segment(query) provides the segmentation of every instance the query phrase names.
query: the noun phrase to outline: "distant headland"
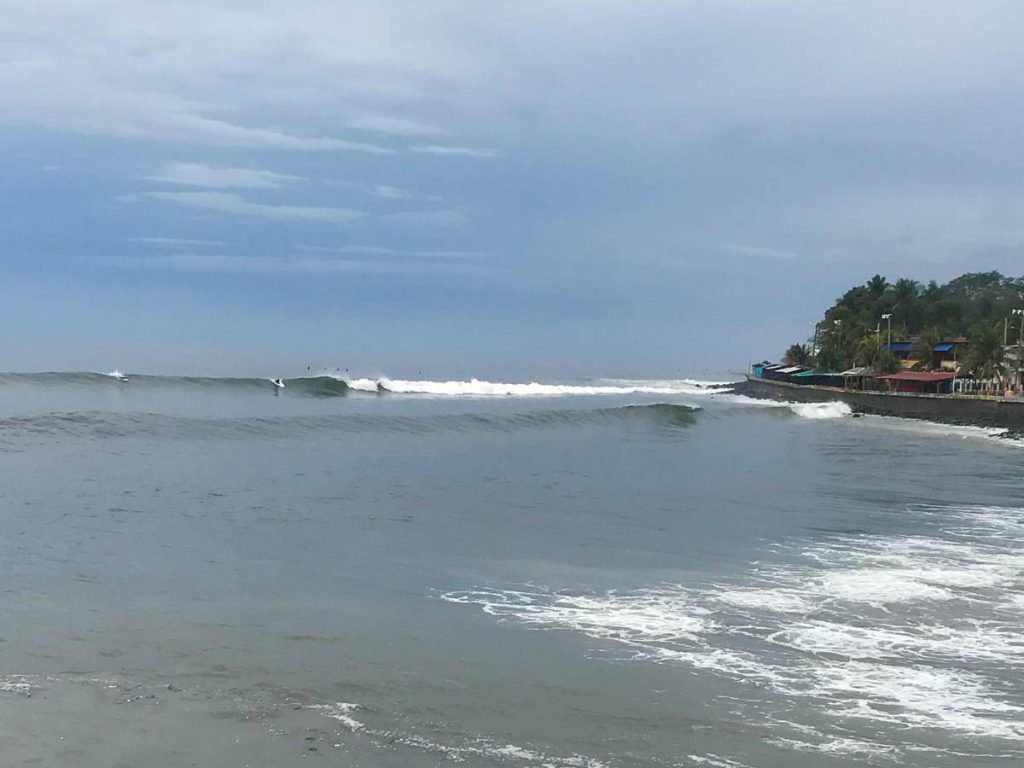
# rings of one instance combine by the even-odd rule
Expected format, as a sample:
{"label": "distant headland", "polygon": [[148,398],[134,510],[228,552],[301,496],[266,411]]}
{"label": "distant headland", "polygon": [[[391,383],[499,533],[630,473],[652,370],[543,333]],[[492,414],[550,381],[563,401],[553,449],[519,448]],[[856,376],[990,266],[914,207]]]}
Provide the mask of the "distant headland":
{"label": "distant headland", "polygon": [[766,360],[753,365],[740,389],[751,396],[816,401],[838,398],[863,412],[1005,428],[1024,432],[1024,375],[1024,278],[1006,277],[997,272],[963,274],[943,285],[902,278],[891,283],[880,274],[844,293],[812,327],[808,340],[790,345],[778,362]]}

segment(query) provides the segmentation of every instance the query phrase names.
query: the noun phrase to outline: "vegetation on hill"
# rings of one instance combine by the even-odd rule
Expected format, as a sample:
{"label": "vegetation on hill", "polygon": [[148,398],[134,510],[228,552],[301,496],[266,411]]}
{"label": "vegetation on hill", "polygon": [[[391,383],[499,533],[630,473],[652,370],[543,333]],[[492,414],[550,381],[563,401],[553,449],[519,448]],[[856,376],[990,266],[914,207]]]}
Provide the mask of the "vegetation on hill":
{"label": "vegetation on hill", "polygon": [[1004,357],[1003,338],[1007,328],[1010,342],[1016,342],[1024,315],[1013,315],[1012,310],[1024,307],[1024,278],[1006,278],[998,272],[964,274],[943,285],[933,281],[925,285],[908,278],[901,278],[892,283],[880,275],[875,275],[864,284],[850,289],[829,308],[815,327],[815,336],[806,344],[793,344],[783,358],[792,364],[813,365],[826,370],[841,370],[857,365],[869,366],[881,372],[899,369],[899,361],[881,345],[889,340],[914,342],[915,359],[927,361],[932,357],[926,351],[939,341],[965,337],[971,342],[965,368],[987,378],[1001,375]]}

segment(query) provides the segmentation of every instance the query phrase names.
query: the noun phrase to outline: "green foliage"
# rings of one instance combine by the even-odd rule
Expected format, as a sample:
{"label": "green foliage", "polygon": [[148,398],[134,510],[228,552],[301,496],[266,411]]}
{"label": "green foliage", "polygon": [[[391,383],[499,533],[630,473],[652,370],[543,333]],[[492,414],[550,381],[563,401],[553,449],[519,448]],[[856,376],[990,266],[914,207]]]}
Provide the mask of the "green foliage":
{"label": "green foliage", "polygon": [[875,370],[881,373],[894,373],[901,370],[901,364],[898,358],[893,354],[887,350],[883,350],[880,355],[877,362],[874,366]]}
{"label": "green foliage", "polygon": [[823,346],[818,353],[816,360],[818,368],[824,371],[837,372],[844,370],[846,367],[840,351],[836,348],[831,346]]}
{"label": "green foliage", "polygon": [[[883,275],[874,275],[863,285],[851,288],[827,310],[818,325],[817,367],[838,372],[854,365],[867,365],[878,370],[899,370],[899,362],[879,346],[891,337],[892,341],[915,339],[914,357],[926,368],[933,364],[931,349],[937,342],[963,336],[973,339],[971,358],[981,371],[997,372],[1002,369],[1002,337],[1005,319],[1011,316],[1011,310],[1024,307],[1024,278],[1008,278],[997,272],[965,274],[941,285],[934,281],[923,284],[909,278],[901,278],[890,283]],[[1011,327],[1010,341],[1017,338]],[[892,315],[888,321],[881,319],[884,314]]]}
{"label": "green foliage", "polygon": [[857,366],[866,366],[874,368],[878,364],[883,354],[887,352],[881,348],[881,340],[877,334],[872,333],[863,337],[858,344],[853,361]]}
{"label": "green foliage", "polygon": [[796,365],[805,366],[809,364],[812,358],[811,350],[809,346],[801,344],[792,344],[786,351],[783,357],[783,361],[790,365]]}
{"label": "green foliage", "polygon": [[924,286],[910,278],[901,278],[890,284],[881,275],[875,275],[863,285],[850,289],[826,311],[822,327],[831,328],[833,319],[841,319],[849,333],[856,333],[858,339],[879,328],[885,338],[888,323],[880,318],[884,314],[891,314],[892,340],[903,340],[932,328],[943,340],[970,335],[971,330],[981,324],[993,325],[1009,316],[1012,309],[1024,307],[1024,278],[1008,278],[997,272],[965,274],[943,285],[933,281]]}
{"label": "green foliage", "polygon": [[1005,358],[1005,352],[1002,342],[1002,325],[982,324],[975,329],[972,338],[967,363],[968,369],[979,378],[989,379],[994,378],[1003,379],[1006,373]]}
{"label": "green foliage", "polygon": [[927,370],[933,367],[934,347],[943,340],[936,326],[922,331],[915,340],[912,346],[911,357],[918,361],[915,367],[919,370]]}

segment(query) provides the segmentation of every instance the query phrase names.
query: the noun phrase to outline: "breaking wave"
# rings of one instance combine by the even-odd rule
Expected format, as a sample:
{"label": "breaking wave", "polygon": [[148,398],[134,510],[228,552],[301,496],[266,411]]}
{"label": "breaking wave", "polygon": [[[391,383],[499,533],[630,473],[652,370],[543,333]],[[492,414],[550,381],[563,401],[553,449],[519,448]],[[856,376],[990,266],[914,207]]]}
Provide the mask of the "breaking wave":
{"label": "breaking wave", "polygon": [[328,373],[302,377],[229,378],[127,374],[116,370],[106,373],[70,372],[24,373],[0,373],[0,384],[24,384],[84,386],[109,385],[113,382],[128,383],[137,388],[230,389],[271,392],[279,388],[274,384],[275,378],[283,382],[286,395],[341,396],[354,392],[379,394],[384,393],[446,397],[545,397],[633,394],[664,395],[707,394],[724,391],[731,383],[688,379],[660,380],[601,380],[584,383],[517,383],[497,382],[478,379],[441,381],[392,379],[387,377],[371,378],[357,378]]}
{"label": "breaking wave", "polygon": [[[910,753],[938,750],[935,733],[972,743],[984,738],[987,751],[1009,760],[1024,758],[1024,691],[1018,682],[1024,669],[1024,627],[1020,596],[1024,587],[1024,509],[989,507],[918,507],[906,510],[939,530],[928,535],[892,536],[851,535],[775,549],[777,556],[724,583],[668,584],[623,591],[569,591],[540,586],[491,587],[443,593],[441,600],[476,607],[497,619],[537,630],[574,631],[592,639],[597,657],[681,666],[758,688],[757,695],[736,698],[745,703],[744,717],[771,725],[779,735],[777,745],[800,751],[851,755],[903,763]],[[878,743],[851,740],[845,722],[869,723]]]}
{"label": "breaking wave", "polygon": [[[405,380],[383,378],[371,384],[376,388],[389,392],[407,394],[419,394],[455,397],[489,397],[498,396],[539,397],[648,394],[653,395],[672,395],[705,393],[729,385],[721,382],[701,382],[689,379],[665,381],[636,381],[622,380],[584,384],[505,383],[473,379],[466,381],[453,380],[449,381]],[[371,380],[357,380],[360,385]],[[350,382],[350,386],[357,387],[357,382]]]}
{"label": "breaking wave", "polygon": [[813,419],[831,419],[840,418],[852,415],[852,409],[845,403],[837,401],[823,403],[795,403],[789,404],[789,408],[797,415],[804,418]]}

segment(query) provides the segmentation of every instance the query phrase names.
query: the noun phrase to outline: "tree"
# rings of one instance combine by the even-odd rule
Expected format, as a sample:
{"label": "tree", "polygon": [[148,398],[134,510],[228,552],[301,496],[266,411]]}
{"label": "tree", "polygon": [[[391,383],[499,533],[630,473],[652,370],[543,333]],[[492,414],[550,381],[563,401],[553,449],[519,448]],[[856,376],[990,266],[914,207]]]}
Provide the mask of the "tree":
{"label": "tree", "polygon": [[894,373],[900,371],[902,366],[900,360],[888,350],[883,350],[880,355],[874,367],[877,372],[884,373]]}
{"label": "tree", "polygon": [[917,301],[920,288],[917,282],[908,278],[901,278],[892,285],[892,296],[894,304],[893,310],[900,322],[908,326],[915,326],[919,316]]}
{"label": "tree", "polygon": [[796,365],[805,366],[809,364],[812,354],[810,349],[807,345],[801,344],[792,344],[786,351],[783,357],[783,361],[789,365]]}
{"label": "tree", "polygon": [[911,353],[913,358],[919,362],[915,367],[919,370],[927,370],[932,368],[934,353],[934,347],[942,341],[941,336],[937,328],[933,328],[924,331],[920,334],[913,344]]}
{"label": "tree", "polygon": [[880,338],[873,333],[863,337],[858,344],[854,359],[855,364],[859,366],[875,367],[884,351],[881,347]]}
{"label": "tree", "polygon": [[901,366],[899,359],[888,350],[882,349],[878,335],[873,333],[863,337],[858,344],[857,351],[854,359],[855,365],[868,367],[878,372],[885,373],[890,373],[900,370]]}
{"label": "tree", "polygon": [[[876,275],[843,293],[826,312],[820,326],[824,335],[837,334],[843,338],[836,341],[839,356],[851,359],[856,357],[858,343],[863,336],[880,328],[884,332],[889,324],[881,316],[891,314],[892,339],[900,340],[920,334],[927,329],[936,329],[943,339],[951,339],[961,335],[969,336],[971,330],[979,325],[1000,323],[1016,308],[1024,307],[1024,278],[1005,277],[997,272],[964,274],[942,285],[933,280],[922,286],[912,279],[903,278],[890,285],[882,275]],[[833,320],[841,320],[841,326],[836,327]]]}
{"label": "tree", "polygon": [[1005,352],[1001,339],[1002,327],[985,324],[977,328],[973,333],[968,354],[967,363],[968,369],[976,376],[983,379],[1003,379],[1006,371],[1005,360]]}
{"label": "tree", "polygon": [[889,286],[889,285],[885,277],[879,274],[876,274],[866,282],[866,287],[869,294],[876,299],[881,298],[885,293]]}
{"label": "tree", "polygon": [[839,348],[835,345],[827,343],[823,345],[816,358],[818,368],[825,371],[840,371],[846,369],[845,361]]}

